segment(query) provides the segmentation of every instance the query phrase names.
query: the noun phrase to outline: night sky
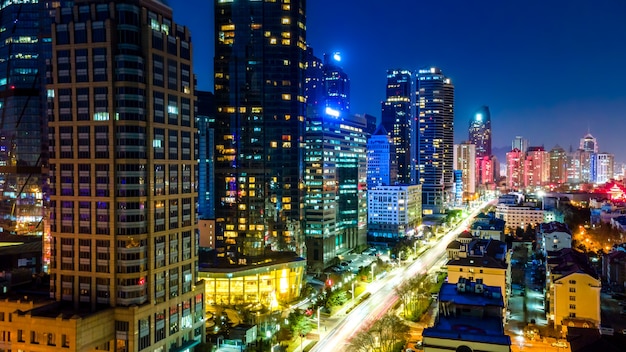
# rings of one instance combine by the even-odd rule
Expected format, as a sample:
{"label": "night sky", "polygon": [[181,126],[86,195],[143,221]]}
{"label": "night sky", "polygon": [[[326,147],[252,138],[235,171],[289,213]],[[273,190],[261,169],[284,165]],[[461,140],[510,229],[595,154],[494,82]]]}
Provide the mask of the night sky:
{"label": "night sky", "polygon": [[[568,150],[570,146],[577,147],[580,139],[588,130],[597,138],[601,151],[614,153],[618,162],[626,162],[626,31],[626,0],[539,0],[517,1],[487,0],[431,0],[307,0],[307,41],[319,58],[326,52],[341,51],[343,67],[351,78],[351,107],[353,113],[367,113],[380,118],[380,103],[384,98],[387,68],[418,69],[431,66],[439,66],[455,85],[455,143],[467,139],[469,120],[474,110],[485,104],[491,108],[494,148],[510,148],[511,141],[517,134],[526,137],[532,146],[543,145],[550,150],[556,143]],[[194,71],[198,76],[198,89],[213,91],[212,70],[214,49],[213,0],[169,0],[176,22],[190,27],[194,49]]]}

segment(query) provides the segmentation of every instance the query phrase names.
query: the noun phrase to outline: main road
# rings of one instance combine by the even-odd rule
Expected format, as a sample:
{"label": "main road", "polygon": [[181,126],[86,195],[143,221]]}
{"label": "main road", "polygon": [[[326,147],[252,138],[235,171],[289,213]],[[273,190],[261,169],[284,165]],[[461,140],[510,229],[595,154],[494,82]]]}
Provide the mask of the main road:
{"label": "main road", "polygon": [[468,227],[470,220],[491,202],[486,202],[474,210],[469,216],[441,238],[408,267],[394,270],[382,279],[376,281],[369,285],[367,291],[372,295],[343,317],[328,333],[322,334],[320,341],[313,348],[311,352],[344,351],[351,338],[362,329],[366,329],[379,319],[396,304],[398,298],[394,290],[401,282],[417,275],[423,274],[445,255],[447,246],[457,235]]}

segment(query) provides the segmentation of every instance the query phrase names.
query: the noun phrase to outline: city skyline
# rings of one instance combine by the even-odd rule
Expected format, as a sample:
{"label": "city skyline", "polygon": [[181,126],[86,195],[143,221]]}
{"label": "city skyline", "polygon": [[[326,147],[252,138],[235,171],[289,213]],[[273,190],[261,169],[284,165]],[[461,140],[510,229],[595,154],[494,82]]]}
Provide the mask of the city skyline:
{"label": "city skyline", "polygon": [[[444,3],[416,3],[396,0],[393,5],[402,6],[402,12],[387,3],[373,3],[368,6],[357,6],[355,1],[330,2],[326,0],[318,0],[307,5],[307,42],[318,53],[342,52],[342,66],[352,81],[352,113],[375,115],[380,120],[380,104],[385,98],[386,70],[394,68],[418,69],[433,65],[441,67],[456,85],[455,143],[466,139],[466,126],[474,111],[482,105],[489,105],[492,114],[493,148],[505,148],[516,135],[522,135],[534,145],[544,145],[549,149],[558,144],[568,151],[570,144],[575,148],[579,140],[588,130],[597,138],[602,150],[616,154],[616,161],[626,161],[626,155],[621,155],[618,131],[626,128],[626,97],[624,93],[626,48],[617,44],[626,42],[626,3],[605,1],[598,3],[554,1],[546,4],[532,1],[519,8],[507,3],[484,1],[479,4],[456,1]],[[213,91],[213,25],[205,19],[213,17],[212,1],[196,0],[169,0],[175,18],[189,27],[197,43],[193,53],[196,59],[195,72],[198,76],[198,89]],[[413,20],[417,14],[446,13],[445,22],[454,24],[439,27],[437,36],[419,35],[422,31],[427,34],[441,20],[440,16],[419,16],[419,21]],[[327,8],[334,8],[333,14],[350,14],[329,22]],[[415,33],[415,43],[403,43],[411,33]],[[571,126],[571,130],[560,130],[563,125]],[[511,121],[528,121],[532,123],[518,124]],[[544,128],[536,128],[539,122],[545,123]],[[526,20],[532,17],[532,27]]]}

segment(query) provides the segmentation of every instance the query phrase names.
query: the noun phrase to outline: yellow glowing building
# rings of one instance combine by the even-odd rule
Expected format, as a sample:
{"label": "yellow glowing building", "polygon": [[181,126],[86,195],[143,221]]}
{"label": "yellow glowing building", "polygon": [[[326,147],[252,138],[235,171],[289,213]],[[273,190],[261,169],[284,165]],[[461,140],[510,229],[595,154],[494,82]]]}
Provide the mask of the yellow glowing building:
{"label": "yellow glowing building", "polygon": [[307,261],[299,257],[288,261],[277,261],[251,266],[242,267],[240,270],[231,268],[226,269],[214,268],[205,270],[201,268],[198,277],[205,281],[206,297],[206,305],[227,305],[257,303],[270,307],[277,307],[277,302],[291,302],[300,296]]}
{"label": "yellow glowing building", "polygon": [[548,322],[556,328],[565,332],[569,327],[599,328],[601,320],[600,297],[601,283],[597,274],[591,267],[583,254],[570,249],[562,249],[558,257],[548,258],[548,275],[546,301],[546,309]]}

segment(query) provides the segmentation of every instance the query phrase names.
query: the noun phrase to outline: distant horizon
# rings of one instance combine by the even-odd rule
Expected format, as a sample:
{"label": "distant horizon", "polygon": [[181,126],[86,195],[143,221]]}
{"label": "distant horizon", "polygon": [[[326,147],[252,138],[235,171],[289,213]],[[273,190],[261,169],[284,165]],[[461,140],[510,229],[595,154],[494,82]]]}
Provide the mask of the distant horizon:
{"label": "distant horizon", "polygon": [[[506,147],[516,135],[524,136],[531,145],[543,145],[551,149],[556,143],[567,149],[576,146],[588,130],[597,138],[601,151],[615,154],[616,163],[626,163],[626,154],[621,135],[626,129],[626,7],[626,1],[553,0],[548,2],[532,0],[520,4],[496,0],[429,2],[393,0],[384,3],[370,0],[314,0],[307,3],[307,42],[318,56],[336,51],[341,52],[343,69],[351,78],[351,105],[353,113],[373,115],[380,119],[381,103],[384,99],[387,68],[404,68],[413,70],[437,65],[455,86],[455,143],[466,140],[470,117],[482,105],[490,106],[494,146]],[[168,0],[177,23],[188,26],[192,32],[194,48],[194,73],[198,76],[198,89],[213,91],[213,58],[214,54],[213,1],[201,0]]]}

